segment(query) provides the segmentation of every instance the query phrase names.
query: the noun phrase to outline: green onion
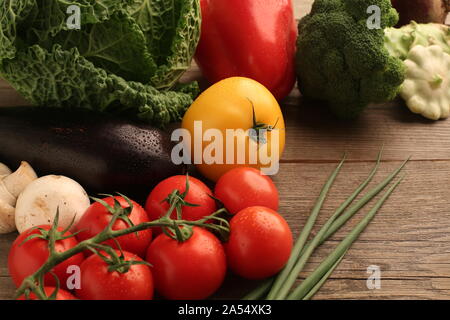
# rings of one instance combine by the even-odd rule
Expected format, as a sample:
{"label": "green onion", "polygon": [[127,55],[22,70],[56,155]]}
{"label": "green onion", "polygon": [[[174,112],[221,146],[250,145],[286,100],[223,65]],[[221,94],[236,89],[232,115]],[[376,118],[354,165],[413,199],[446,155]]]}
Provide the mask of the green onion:
{"label": "green onion", "polygon": [[399,173],[410,159],[409,158],[403,162],[399,168],[392,173],[383,181],[375,187],[368,192],[368,193],[339,217],[335,220],[320,242],[319,245],[325,241],[344,225],[351,217],[363,207],[386,187]]}
{"label": "green onion", "polygon": [[[310,241],[305,244],[300,242],[300,237],[297,241],[290,258],[284,269],[276,277],[274,283],[274,278],[268,279],[247,295],[244,299],[251,300],[261,299],[268,290],[272,284],[274,284],[269,293],[268,299],[281,299],[285,297],[295,282],[298,275],[302,270],[314,250],[330,237],[339,229],[357,212],[384,189],[399,173],[409,160],[409,158],[405,161],[383,181],[372,189],[352,206],[343,213],[342,213],[367,185],[376,173],[381,161],[381,157],[382,151],[380,151],[376,164],[367,178],[333,214],[315,237]],[[315,214],[316,216],[308,219],[307,224],[303,230],[301,236],[306,232],[308,237],[312,227],[307,232],[307,226],[310,221],[314,224],[327,193],[339,171],[344,161],[344,158],[330,177],[326,185],[324,186],[311,215]],[[307,293],[303,299],[312,297],[315,293],[323,284],[332,272],[339,262],[336,262],[326,273],[322,278],[317,281],[312,283],[314,287]],[[337,260],[340,261],[344,255]]]}
{"label": "green onion", "polygon": [[344,252],[344,253],[332,267],[328,271],[320,280],[308,293],[302,300],[308,300],[312,298],[322,286],[329,277],[340,263],[345,255],[347,251]]}
{"label": "green onion", "polygon": [[383,196],[360,222],[350,233],[336,248],[319,266],[316,270],[301,283],[287,298],[290,300],[294,300],[303,299],[313,288],[326,274],[341,257],[345,253],[364,230],[387,199],[403,179],[398,180]]}
{"label": "green onion", "polygon": [[[307,261],[307,259],[302,259],[304,255],[310,256],[314,250],[335,233],[339,229],[357,212],[384,189],[400,172],[409,160],[408,158],[400,166],[383,181],[371,190],[355,204],[339,217],[335,219],[337,215],[335,214],[330,218],[313,240],[307,243],[303,251],[301,252],[299,260],[296,264],[300,265],[297,272],[290,274],[291,280],[291,286],[295,281],[294,277],[299,274]],[[357,190],[361,188],[364,184],[368,183],[378,167],[378,163],[368,178]],[[324,236],[322,230],[326,230]],[[318,242],[319,235],[321,239]],[[352,198],[353,194],[347,201]],[[314,246],[311,249],[310,246]],[[306,261],[299,261],[304,260]],[[341,207],[346,203],[345,203]]]}
{"label": "green onion", "polygon": [[324,201],[330,189],[342,166],[345,161],[345,155],[344,157],[336,168],[330,176],[328,180],[322,189],[320,194],[312,211],[307,221],[296,242],[291,255],[286,265],[276,278],[274,283],[266,299],[274,299],[276,295],[289,275],[296,262],[298,257],[303,249],[306,242],[315,223],[317,217],[322,207]]}
{"label": "green onion", "polygon": [[366,180],[362,182],[359,186],[339,207],[324,225],[310,243],[307,244],[304,249],[297,258],[298,260],[283,283],[283,284],[278,293],[276,294],[275,299],[281,300],[285,299],[296,280],[298,275],[302,270],[315,249],[316,249],[333,223],[370,182],[377,171],[381,160],[381,156],[382,152],[380,152],[378,156],[376,164],[369,175]]}
{"label": "green onion", "polygon": [[258,300],[263,298],[267,293],[270,289],[274,281],[274,278],[270,278],[265,280],[258,286],[258,287],[242,298],[242,300]]}

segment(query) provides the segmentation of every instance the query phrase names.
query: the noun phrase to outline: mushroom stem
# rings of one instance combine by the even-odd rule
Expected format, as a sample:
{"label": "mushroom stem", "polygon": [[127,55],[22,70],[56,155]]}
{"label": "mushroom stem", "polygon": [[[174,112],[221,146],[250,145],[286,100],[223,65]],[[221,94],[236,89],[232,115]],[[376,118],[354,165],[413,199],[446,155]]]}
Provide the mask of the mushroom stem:
{"label": "mushroom stem", "polygon": [[1,179],[0,180],[0,202],[2,202],[8,205],[13,206],[15,205],[17,197],[16,197],[10,193],[5,185]]}
{"label": "mushroom stem", "polygon": [[0,180],[5,176],[11,174],[12,172],[7,166],[2,163],[0,163]]}
{"label": "mushroom stem", "polygon": [[7,190],[8,190],[16,199],[19,195],[25,188],[28,184],[37,179],[37,175],[31,166],[27,162],[23,161],[18,169],[13,173],[7,176],[2,180]]}
{"label": "mushroom stem", "polygon": [[18,197],[27,186],[33,181],[37,179],[37,175],[33,169],[25,160],[16,171],[11,173],[11,170],[5,165],[0,163],[0,234],[10,233],[16,230],[15,219],[15,208]]}
{"label": "mushroom stem", "polygon": [[6,234],[12,232],[16,230],[15,221],[15,208],[12,206],[2,201],[0,201],[0,234]]}

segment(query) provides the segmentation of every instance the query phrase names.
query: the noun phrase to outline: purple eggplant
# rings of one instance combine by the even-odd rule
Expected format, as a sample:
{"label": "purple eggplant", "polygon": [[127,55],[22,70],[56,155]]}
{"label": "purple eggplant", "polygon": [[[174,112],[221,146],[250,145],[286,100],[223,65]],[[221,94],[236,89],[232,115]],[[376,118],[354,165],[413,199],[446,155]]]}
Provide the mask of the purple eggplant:
{"label": "purple eggplant", "polygon": [[74,109],[22,107],[0,108],[0,161],[12,167],[17,167],[23,159],[28,161],[39,175],[56,174],[64,175],[74,179],[92,193],[103,193],[120,192],[133,197],[143,199],[157,183],[166,178],[183,172],[185,167],[175,165],[171,160],[172,143],[168,134],[151,126],[135,123],[127,119],[86,110]]}

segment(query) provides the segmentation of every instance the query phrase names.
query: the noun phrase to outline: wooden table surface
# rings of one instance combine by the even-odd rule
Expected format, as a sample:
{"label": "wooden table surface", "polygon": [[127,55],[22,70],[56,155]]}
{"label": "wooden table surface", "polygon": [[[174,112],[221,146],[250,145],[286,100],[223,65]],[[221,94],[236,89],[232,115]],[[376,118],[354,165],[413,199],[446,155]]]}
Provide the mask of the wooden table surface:
{"label": "wooden table surface", "polygon": [[[431,122],[409,112],[405,106],[399,101],[384,105],[371,106],[360,118],[352,122],[339,122],[325,108],[317,103],[303,101],[296,88],[282,104],[287,126],[287,145],[279,173],[274,179],[280,191],[281,206],[280,211],[288,221],[296,236],[304,224],[324,181],[337,164],[344,152],[348,153],[348,160],[331,191],[318,220],[320,226],[332,212],[368,174],[382,145],[385,151],[381,168],[371,185],[378,183],[407,157],[412,155],[412,159],[405,169],[406,178],[344,258],[340,265],[317,295],[316,299],[450,299],[450,199],[449,195],[450,179],[450,121]],[[14,289],[7,270],[7,253],[16,234],[0,236],[0,299],[10,299]],[[333,247],[337,245],[369,208],[365,208],[342,230],[322,246],[314,255],[300,278],[311,272]],[[216,298],[238,298],[255,283],[233,279],[229,279],[222,290],[217,294]],[[4,82],[0,82],[0,106],[24,104],[24,100]],[[366,283],[368,277],[367,268],[372,265],[379,266],[381,271],[381,289],[368,290]],[[297,3],[297,13],[307,12],[311,1]],[[201,78],[200,72],[194,66],[188,74],[189,78]]]}

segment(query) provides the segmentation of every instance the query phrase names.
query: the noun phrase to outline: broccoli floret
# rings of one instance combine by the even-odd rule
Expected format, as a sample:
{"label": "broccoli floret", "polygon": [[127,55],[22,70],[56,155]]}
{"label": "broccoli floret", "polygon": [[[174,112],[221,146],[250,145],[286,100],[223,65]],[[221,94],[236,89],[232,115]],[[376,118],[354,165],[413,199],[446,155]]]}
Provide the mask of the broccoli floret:
{"label": "broccoli floret", "polygon": [[[392,100],[396,97],[405,78],[405,69],[402,61],[396,57],[390,55],[384,45],[384,29],[395,25],[398,20],[398,15],[391,5],[390,0],[315,0],[311,13],[302,19],[299,24],[299,35],[297,43],[297,73],[299,80],[299,87],[303,95],[307,97],[326,101],[337,115],[344,118],[354,118],[370,103],[380,103]],[[380,29],[369,29],[366,22],[371,15],[367,13],[368,7],[373,5],[378,6],[381,11],[381,20]]]}

